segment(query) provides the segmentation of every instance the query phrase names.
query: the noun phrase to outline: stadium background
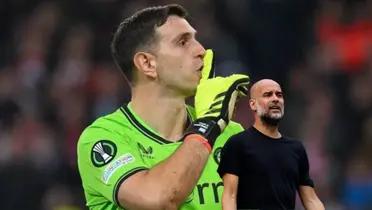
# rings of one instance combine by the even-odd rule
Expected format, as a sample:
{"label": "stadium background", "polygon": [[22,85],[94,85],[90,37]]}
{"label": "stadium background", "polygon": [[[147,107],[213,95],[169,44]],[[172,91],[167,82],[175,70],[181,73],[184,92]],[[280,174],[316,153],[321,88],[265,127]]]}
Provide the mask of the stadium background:
{"label": "stadium background", "polygon": [[[95,118],[112,111],[130,98],[128,86],[113,63],[109,50],[109,44],[113,33],[121,18],[144,6],[172,3],[182,3],[189,11],[200,40],[206,47],[213,47],[218,54],[217,73],[223,75],[238,72],[248,73],[253,79],[270,78],[280,81],[285,92],[286,104],[286,114],[280,130],[286,134],[303,140],[310,158],[312,176],[315,181],[318,194],[329,210],[365,210],[372,208],[372,0],[318,0],[205,0],[193,1],[107,0],[60,0],[52,1],[30,0],[2,0],[0,6],[0,201],[2,210],[46,209],[65,210],[84,209],[84,199],[77,171],[75,146],[80,132]],[[248,110],[247,99],[239,101],[235,118],[247,127],[252,120]]]}

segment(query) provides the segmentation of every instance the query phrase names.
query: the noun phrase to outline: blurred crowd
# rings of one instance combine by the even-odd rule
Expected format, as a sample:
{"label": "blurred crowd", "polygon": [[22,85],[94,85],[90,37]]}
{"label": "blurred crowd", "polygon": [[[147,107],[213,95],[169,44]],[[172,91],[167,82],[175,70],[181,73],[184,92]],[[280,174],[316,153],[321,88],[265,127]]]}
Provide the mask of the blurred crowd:
{"label": "blurred crowd", "polygon": [[[39,210],[73,210],[84,209],[84,198],[76,163],[76,142],[82,130],[96,118],[113,111],[130,99],[129,87],[112,60],[109,47],[113,32],[122,18],[145,6],[173,3],[180,3],[189,11],[192,23],[198,31],[198,39],[208,48],[213,48],[217,55],[217,74],[224,75],[239,72],[249,74],[253,81],[263,78],[276,79],[284,88],[286,103],[286,113],[281,128],[284,134],[302,140],[308,152],[311,166],[311,174],[315,182],[318,194],[328,210],[363,210],[372,209],[372,0],[285,0],[203,0],[195,1],[179,0],[174,1],[156,0],[83,0],[79,1],[65,0],[44,1],[40,0],[2,0],[0,7],[0,50],[0,201],[4,210],[32,209]],[[252,121],[246,98],[238,103],[235,119],[248,127]]]}

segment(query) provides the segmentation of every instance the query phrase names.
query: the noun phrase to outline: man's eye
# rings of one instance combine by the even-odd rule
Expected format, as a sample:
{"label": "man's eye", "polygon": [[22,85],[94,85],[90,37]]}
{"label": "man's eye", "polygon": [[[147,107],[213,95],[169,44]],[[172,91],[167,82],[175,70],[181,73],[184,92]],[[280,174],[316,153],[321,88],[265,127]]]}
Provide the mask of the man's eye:
{"label": "man's eye", "polygon": [[183,39],[179,41],[179,44],[182,46],[186,45],[187,41],[188,40]]}

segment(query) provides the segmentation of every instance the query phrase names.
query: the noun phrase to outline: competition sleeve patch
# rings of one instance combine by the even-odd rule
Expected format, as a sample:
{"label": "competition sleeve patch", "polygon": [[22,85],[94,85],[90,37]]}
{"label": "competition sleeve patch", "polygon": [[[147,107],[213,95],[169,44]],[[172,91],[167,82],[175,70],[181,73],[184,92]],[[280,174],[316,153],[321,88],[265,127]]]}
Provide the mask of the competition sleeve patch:
{"label": "competition sleeve patch", "polygon": [[105,140],[100,140],[94,144],[91,150],[91,160],[94,166],[99,167],[103,166],[107,164],[112,160],[113,160],[117,152],[117,148],[115,144],[111,141]]}
{"label": "competition sleeve patch", "polygon": [[217,147],[214,152],[213,155],[213,157],[217,165],[219,165],[221,158],[221,153],[222,147]]}

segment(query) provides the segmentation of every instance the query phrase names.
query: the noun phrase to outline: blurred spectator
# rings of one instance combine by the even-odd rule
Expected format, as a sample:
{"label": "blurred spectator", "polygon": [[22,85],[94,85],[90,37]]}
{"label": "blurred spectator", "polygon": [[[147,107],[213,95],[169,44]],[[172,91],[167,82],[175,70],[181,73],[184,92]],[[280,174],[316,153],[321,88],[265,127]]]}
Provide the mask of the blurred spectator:
{"label": "blurred spectator", "polygon": [[336,68],[346,72],[350,72],[360,71],[367,62],[372,52],[372,17],[371,12],[372,10],[371,1],[333,1],[327,0],[323,2],[317,21],[317,35],[320,45],[329,48],[333,48],[335,67]]}

